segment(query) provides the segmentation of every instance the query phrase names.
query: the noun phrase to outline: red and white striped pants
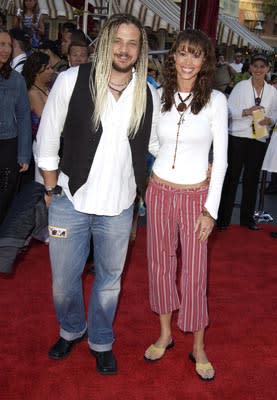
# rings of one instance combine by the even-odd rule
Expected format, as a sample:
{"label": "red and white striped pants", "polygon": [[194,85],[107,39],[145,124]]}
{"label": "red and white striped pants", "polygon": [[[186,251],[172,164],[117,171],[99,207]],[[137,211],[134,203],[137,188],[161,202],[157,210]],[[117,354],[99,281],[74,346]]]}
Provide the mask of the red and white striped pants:
{"label": "red and white striped pants", "polygon": [[[146,194],[147,216],[147,246],[149,281],[150,305],[152,310],[160,315],[179,309],[178,320],[178,327],[184,331],[194,332],[208,326],[208,318],[206,288],[207,284],[207,241],[201,242],[198,238],[199,233],[194,233],[195,223],[204,205],[208,190],[207,186],[191,189],[178,189],[151,179]],[[177,261],[176,251],[178,244],[178,234],[179,232],[182,254],[180,285],[180,299],[178,293],[176,281]]]}

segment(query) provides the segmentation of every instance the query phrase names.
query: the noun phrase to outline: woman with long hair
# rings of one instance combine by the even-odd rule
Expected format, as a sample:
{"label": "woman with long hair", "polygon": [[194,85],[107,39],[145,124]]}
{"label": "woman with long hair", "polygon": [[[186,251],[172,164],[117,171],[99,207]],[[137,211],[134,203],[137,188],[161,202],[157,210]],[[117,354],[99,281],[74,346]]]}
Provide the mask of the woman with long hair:
{"label": "woman with long hair", "polygon": [[[168,55],[163,68],[163,85],[161,91],[162,107],[155,137],[151,139],[149,149],[156,158],[151,179],[146,194],[147,217],[148,258],[150,301],[151,309],[160,316],[160,335],[156,342],[147,348],[144,356],[147,361],[157,361],[163,357],[166,350],[174,346],[171,327],[172,313],[179,309],[178,326],[183,332],[193,332],[193,346],[188,358],[196,364],[196,372],[202,380],[212,380],[215,375],[215,370],[207,358],[204,347],[204,333],[208,323],[207,298],[206,292],[207,278],[207,240],[212,231],[217,214],[223,180],[227,164],[227,106],[225,96],[221,93],[212,89],[215,62],[213,49],[210,39],[203,33],[196,30],[188,30],[180,32]],[[180,284],[180,296],[176,284],[177,256],[178,239],[182,249]],[[207,178],[210,148],[213,143],[213,165],[209,182]]]}
{"label": "woman with long hair", "polygon": [[[28,91],[31,112],[33,147],[34,158],[36,158],[36,137],[42,113],[49,94],[49,87],[53,72],[50,63],[50,59],[47,54],[40,52],[36,52],[30,55],[24,65],[22,73],[25,79]],[[43,183],[43,179],[36,164],[35,171],[35,180],[38,182]]]}
{"label": "woman with long hair", "polygon": [[10,205],[18,184],[19,173],[23,172],[28,170],[31,156],[31,129],[29,107],[28,96],[25,82],[21,75],[11,68],[12,48],[12,39],[9,33],[5,29],[0,29],[0,125],[0,225],[3,220],[7,210]]}
{"label": "woman with long hair", "polygon": [[45,33],[44,18],[40,11],[39,5],[37,0],[23,0],[23,10],[21,10],[15,18],[14,26],[24,30],[24,31],[30,35],[31,45],[33,48],[37,48],[41,39]]}

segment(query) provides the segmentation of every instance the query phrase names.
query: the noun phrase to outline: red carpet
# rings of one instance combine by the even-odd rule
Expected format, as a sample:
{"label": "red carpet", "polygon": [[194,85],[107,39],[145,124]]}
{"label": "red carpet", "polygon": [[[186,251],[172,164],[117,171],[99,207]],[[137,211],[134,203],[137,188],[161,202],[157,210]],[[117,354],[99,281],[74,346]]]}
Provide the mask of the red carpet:
{"label": "red carpet", "polygon": [[[146,363],[143,358],[144,349],[158,336],[158,319],[150,310],[148,305],[145,242],[145,229],[140,227],[135,244],[131,246],[124,276],[121,300],[115,326],[117,337],[114,349],[119,365],[119,372],[117,376],[103,377],[95,372],[95,359],[89,354],[85,340],[75,348],[69,358],[62,361],[52,361],[47,358],[48,347],[58,338],[58,330],[55,319],[51,296],[51,280],[47,246],[35,242],[27,253],[19,259],[13,276],[0,275],[1,340],[0,345],[0,398],[4,400],[159,400],[226,400],[272,400],[277,398],[277,320],[276,316],[277,302],[277,241],[268,235],[273,226],[263,225],[260,232],[252,232],[236,225],[224,232],[215,232],[210,241],[209,306],[211,323],[206,335],[206,350],[217,371],[216,380],[208,383],[200,381],[194,372],[192,363],[187,359],[187,353],[191,350],[192,336],[183,334],[174,326],[173,334],[176,344],[175,348],[167,352],[163,360],[155,364]],[[92,275],[84,274],[84,285],[87,300],[91,284]]]}

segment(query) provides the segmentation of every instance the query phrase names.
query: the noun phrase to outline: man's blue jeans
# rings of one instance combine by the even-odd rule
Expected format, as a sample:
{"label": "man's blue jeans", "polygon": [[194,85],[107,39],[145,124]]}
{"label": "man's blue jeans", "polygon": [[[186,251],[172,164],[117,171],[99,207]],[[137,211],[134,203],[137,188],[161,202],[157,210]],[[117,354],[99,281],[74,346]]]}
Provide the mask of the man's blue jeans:
{"label": "man's blue jeans", "polygon": [[[64,193],[60,196],[53,196],[49,211],[50,253],[53,284],[53,296],[57,317],[60,324],[60,336],[67,340],[73,340],[82,336],[88,328],[89,347],[96,351],[106,351],[111,350],[114,337],[112,325],[117,307],[121,284],[121,276],[125,262],[132,222],[133,212],[133,205],[116,217],[92,215],[76,211]],[[96,276],[93,285],[89,305],[87,323],[83,298],[82,275],[89,252],[91,234],[93,235],[94,251],[94,259]]]}

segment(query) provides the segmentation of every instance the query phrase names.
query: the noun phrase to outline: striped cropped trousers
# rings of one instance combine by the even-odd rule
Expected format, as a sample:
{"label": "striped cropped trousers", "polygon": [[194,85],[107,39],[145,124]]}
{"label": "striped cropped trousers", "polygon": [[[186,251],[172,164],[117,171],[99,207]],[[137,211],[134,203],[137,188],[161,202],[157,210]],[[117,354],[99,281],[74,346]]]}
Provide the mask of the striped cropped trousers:
{"label": "striped cropped trousers", "polygon": [[[159,314],[166,314],[178,309],[178,326],[182,331],[194,332],[208,326],[208,318],[206,288],[207,284],[207,241],[201,242],[198,238],[199,232],[193,233],[196,221],[205,203],[208,191],[208,186],[191,189],[177,189],[163,183],[151,179],[146,194],[147,216],[147,247],[149,282],[149,293],[151,310]],[[176,252],[178,245],[178,235],[180,239],[182,253],[181,258],[180,288],[179,292],[176,281],[177,275],[177,257]]]}

